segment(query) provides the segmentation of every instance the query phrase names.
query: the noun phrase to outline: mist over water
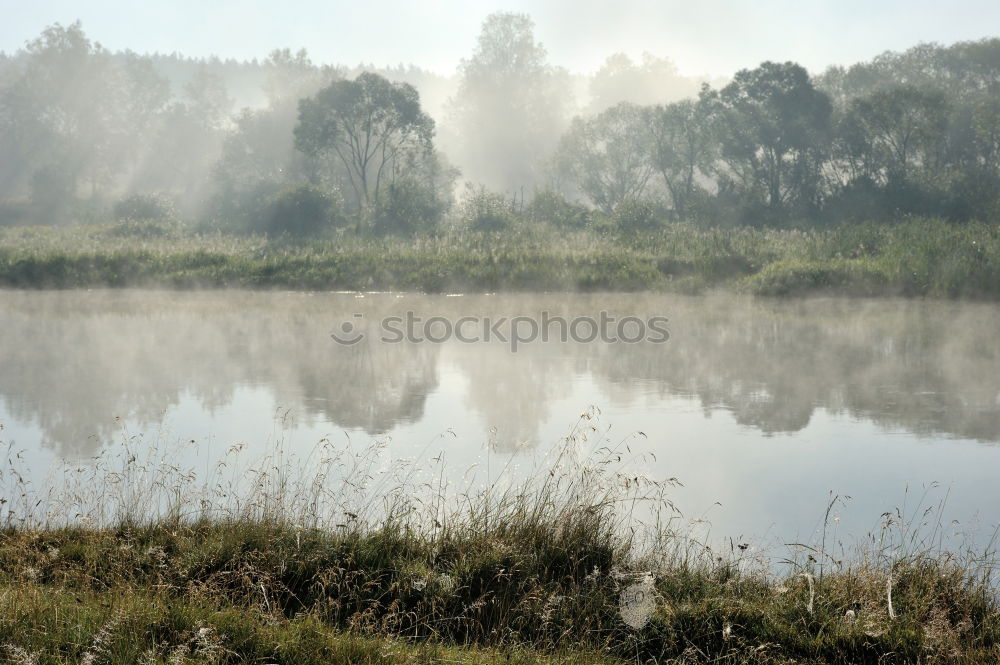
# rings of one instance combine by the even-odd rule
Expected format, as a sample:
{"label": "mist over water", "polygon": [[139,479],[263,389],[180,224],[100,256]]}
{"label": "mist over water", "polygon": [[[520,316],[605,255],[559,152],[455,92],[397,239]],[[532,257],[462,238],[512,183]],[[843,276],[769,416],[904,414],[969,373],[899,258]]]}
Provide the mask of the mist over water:
{"label": "mist over water", "polygon": [[[721,295],[493,295],[441,296],[332,293],[88,291],[0,293],[0,324],[6,341],[0,348],[0,440],[22,454],[39,486],[61,457],[77,465],[137,434],[139,447],[177,448],[177,462],[199,471],[212,467],[233,445],[245,445],[250,459],[278,444],[306,456],[321,442],[362,447],[382,441],[388,459],[443,460],[454,487],[510,475],[509,481],[532,474],[540,457],[560,442],[592,404],[599,409],[593,446],[617,447],[628,464],[658,480],[676,477],[683,485],[671,493],[684,519],[710,531],[709,537],[743,539],[769,546],[810,537],[832,495],[849,496],[836,506],[838,536],[849,542],[873,529],[880,513],[905,504],[946,501],[940,519],[959,520],[947,532],[989,532],[990,508],[1000,497],[992,472],[1000,461],[1000,355],[992,333],[1000,327],[1000,306],[926,301],[821,299],[780,302]],[[600,312],[668,316],[670,337],[666,343],[530,342],[513,354],[504,342],[384,343],[372,334],[356,345],[339,345],[329,336],[345,321],[375,322],[410,312],[427,317],[579,316]]]}
{"label": "mist over water", "polygon": [[1000,649],[1000,36],[985,33],[1000,7],[904,4],[615,2],[411,3],[137,3],[44,1],[0,13],[0,662],[163,663],[167,662],[784,663],[994,663]]}

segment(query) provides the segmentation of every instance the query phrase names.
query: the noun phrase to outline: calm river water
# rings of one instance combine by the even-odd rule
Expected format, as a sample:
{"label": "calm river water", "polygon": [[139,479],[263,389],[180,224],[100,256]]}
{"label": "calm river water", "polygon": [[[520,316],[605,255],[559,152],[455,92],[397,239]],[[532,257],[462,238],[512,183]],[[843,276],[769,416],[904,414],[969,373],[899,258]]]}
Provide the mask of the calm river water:
{"label": "calm river water", "polygon": [[[764,300],[724,295],[581,294],[441,296],[337,293],[100,291],[34,292],[0,291],[0,439],[35,485],[42,488],[62,459],[78,465],[138,434],[132,445],[174,446],[176,463],[197,471],[210,468],[235,444],[251,456],[277,445],[304,453],[321,441],[360,447],[379,441],[388,459],[444,460],[456,486],[470,477],[523,476],[538,472],[540,455],[566,436],[590,406],[598,407],[594,445],[623,445],[627,459],[652,479],[678,478],[670,494],[685,522],[717,544],[749,542],[767,552],[790,542],[815,542],[831,499],[839,495],[826,522],[834,537],[849,544],[876,530],[886,510],[935,524],[946,542],[986,543],[1000,515],[1000,307],[994,304],[854,299]],[[635,342],[530,341],[512,352],[509,341],[383,342],[385,317],[441,317],[431,335],[463,317],[591,317],[603,311],[611,316],[666,317],[669,340]],[[465,326],[466,338],[483,332],[478,318]],[[338,344],[330,333],[352,340],[365,334],[356,344]]]}

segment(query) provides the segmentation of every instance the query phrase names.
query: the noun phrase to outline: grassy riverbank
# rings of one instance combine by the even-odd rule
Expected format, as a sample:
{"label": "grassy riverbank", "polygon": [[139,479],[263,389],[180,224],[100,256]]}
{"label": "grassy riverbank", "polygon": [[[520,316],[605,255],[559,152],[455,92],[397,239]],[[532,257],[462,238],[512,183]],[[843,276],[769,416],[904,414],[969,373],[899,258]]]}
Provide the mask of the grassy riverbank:
{"label": "grassy riverbank", "polygon": [[0,537],[0,644],[6,662],[40,663],[426,663],[449,662],[486,663],[983,663],[1000,659],[1000,617],[996,598],[971,569],[945,556],[910,555],[880,564],[868,561],[825,574],[778,579],[743,571],[735,561],[701,558],[634,558],[628,547],[606,530],[605,519],[582,508],[558,516],[507,515],[493,523],[465,523],[430,537],[388,526],[365,532],[336,533],[268,522],[170,523],[102,529],[6,530]]}
{"label": "grassy riverbank", "polygon": [[882,530],[846,561],[827,553],[825,538],[800,545],[779,574],[741,545],[720,555],[677,528],[668,496],[673,480],[655,482],[619,466],[615,452],[577,463],[574,452],[590,428],[588,416],[550,466],[524,485],[503,489],[493,486],[451,497],[407,466],[376,474],[369,451],[345,457],[329,449],[300,469],[282,453],[247,467],[246,483],[231,483],[213,475],[201,480],[170,457],[137,459],[134,446],[93,466],[69,468],[58,491],[33,492],[12,448],[4,478],[5,525],[0,530],[0,660],[13,663],[281,663],[567,663],[810,663],[814,664],[985,663],[1000,659],[1000,603],[991,579],[996,561],[989,555],[943,552],[895,514],[886,513]]}
{"label": "grassy riverbank", "polygon": [[560,232],[547,227],[525,228],[496,235],[455,231],[434,237],[376,238],[346,234],[327,240],[302,241],[181,232],[172,227],[130,222],[104,226],[0,228],[0,286],[20,288],[153,287],[184,288],[209,287],[425,291],[632,290],[672,290],[693,292],[713,286],[772,296],[818,293],[873,296],[889,295],[987,299],[1000,299],[1000,226],[980,223],[956,225],[934,220],[913,220],[893,225],[853,225],[822,231],[739,229],[700,229],[676,224],[659,231],[632,235],[603,235],[595,231]]}

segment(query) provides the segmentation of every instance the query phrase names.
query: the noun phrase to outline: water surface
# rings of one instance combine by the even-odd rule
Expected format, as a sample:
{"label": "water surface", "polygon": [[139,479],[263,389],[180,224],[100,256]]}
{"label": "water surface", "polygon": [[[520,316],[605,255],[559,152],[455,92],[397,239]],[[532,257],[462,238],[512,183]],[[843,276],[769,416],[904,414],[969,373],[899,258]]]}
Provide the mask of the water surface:
{"label": "water surface", "polygon": [[[1000,341],[1000,307],[991,304],[857,299],[764,300],[725,295],[466,295],[457,297],[385,294],[111,291],[28,292],[0,291],[0,437],[40,485],[60,459],[85,461],[130,439],[138,445],[175,446],[177,464],[207,470],[236,444],[255,455],[279,445],[305,453],[321,441],[358,447],[381,441],[388,459],[443,460],[456,485],[472,476],[493,481],[500,472],[520,478],[538,471],[538,456],[567,435],[591,406],[598,407],[596,442],[621,448],[641,471],[656,479],[677,478],[683,485],[670,491],[685,520],[714,542],[749,542],[766,549],[787,542],[814,542],[831,497],[839,496],[826,527],[847,544],[876,529],[885,510],[917,518],[928,506],[946,541],[968,537],[982,545],[1000,517]],[[671,338],[665,343],[530,343],[513,353],[505,343],[382,343],[373,333],[354,346],[338,345],[330,336],[346,321],[370,328],[385,317],[412,311],[421,316],[539,316],[543,310],[563,317],[594,316],[603,309],[615,315],[666,316]]]}

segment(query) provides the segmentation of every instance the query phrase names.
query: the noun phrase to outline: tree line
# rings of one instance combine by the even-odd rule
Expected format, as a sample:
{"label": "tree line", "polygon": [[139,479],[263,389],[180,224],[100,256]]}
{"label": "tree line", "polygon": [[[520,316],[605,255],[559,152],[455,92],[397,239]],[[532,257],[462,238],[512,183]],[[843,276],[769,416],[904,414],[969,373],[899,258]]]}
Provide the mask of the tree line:
{"label": "tree line", "polygon": [[[337,225],[367,232],[429,232],[448,219],[486,230],[499,230],[524,218],[563,225],[641,229],[680,219],[707,226],[818,226],[853,220],[889,221],[907,215],[993,220],[1000,206],[1000,38],[942,46],[930,44],[812,76],[795,62],[765,62],[720,83],[681,76],[668,60],[647,56],[638,64],[619,53],[594,75],[581,79],[550,63],[527,15],[499,13],[486,18],[475,49],[450,81],[411,67],[380,71],[316,65],[304,51],[277,50],[262,62],[239,63],[110,52],[88,38],[79,23],[51,26],[15,54],[0,60],[0,223],[53,223],[61,220],[179,218],[233,231],[312,233]],[[251,104],[234,113],[234,93]]]}
{"label": "tree line", "polygon": [[[637,201],[664,208],[659,214],[706,223],[763,225],[826,224],[846,220],[884,220],[906,215],[940,216],[956,220],[996,217],[1000,182],[997,160],[1000,132],[1000,40],[927,51],[921,48],[900,56],[889,55],[849,70],[833,69],[814,79],[798,64],[766,62],[755,68],[738,71],[731,82],[717,90],[705,85],[696,99],[643,107],[625,102],[595,116],[575,119],[556,152],[556,172],[581,195],[606,213]],[[954,52],[966,52],[956,63]],[[909,75],[911,66],[923,76]]]}

